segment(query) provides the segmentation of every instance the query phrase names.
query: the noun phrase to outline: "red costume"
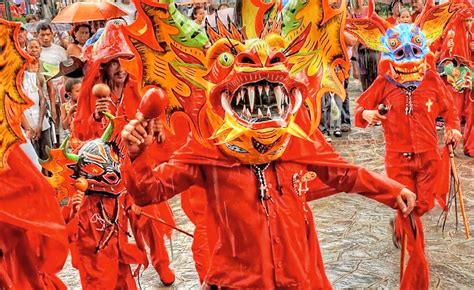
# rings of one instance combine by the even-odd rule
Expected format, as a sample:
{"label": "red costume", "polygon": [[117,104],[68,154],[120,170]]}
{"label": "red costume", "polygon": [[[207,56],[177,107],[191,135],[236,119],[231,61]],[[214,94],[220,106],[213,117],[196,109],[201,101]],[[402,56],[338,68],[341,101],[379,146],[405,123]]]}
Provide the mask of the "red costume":
{"label": "red costume", "polygon": [[54,190],[26,156],[19,147],[12,149],[7,161],[10,167],[0,169],[0,184],[2,188],[0,195],[0,289],[66,289],[65,285],[55,276],[62,268],[67,258],[68,250],[66,228],[59,209]]}
{"label": "red costume", "polygon": [[258,181],[251,166],[242,164],[237,160],[224,155],[217,147],[205,148],[192,139],[174,155],[168,163],[161,164],[154,170],[148,156],[150,150],[145,151],[135,161],[124,168],[124,175],[128,189],[137,203],[143,205],[155,203],[168,199],[194,185],[205,187],[208,201],[207,215],[216,232],[216,242],[212,253],[210,267],[205,279],[206,283],[225,287],[270,288],[329,289],[330,285],[324,271],[311,213],[303,198],[297,196],[291,179],[295,172],[310,170],[316,172],[321,180],[340,191],[351,192],[358,192],[395,208],[395,196],[399,193],[403,186],[386,178],[349,163],[340,158],[324,140],[321,135],[317,135],[315,144],[293,138],[281,159],[272,163],[264,171],[268,188],[267,198],[261,204],[258,198]]}
{"label": "red costume", "polygon": [[[370,88],[361,95],[357,101],[358,105],[355,110],[355,124],[359,127],[365,127],[369,124],[361,117],[364,110],[376,110],[380,103],[391,107],[386,119],[382,121],[386,145],[385,165],[388,176],[407,186],[411,190],[417,194],[417,206],[414,211],[414,215],[419,235],[415,241],[413,236],[409,234],[411,261],[418,260],[423,264],[416,272],[406,271],[407,274],[416,276],[417,271],[428,271],[428,267],[424,253],[424,240],[422,226],[420,217],[426,212],[433,208],[436,196],[447,192],[445,184],[439,184],[444,180],[442,176],[443,160],[447,162],[446,155],[442,158],[439,150],[435,123],[436,117],[440,115],[444,117],[447,130],[454,129],[459,130],[459,121],[453,106],[452,96],[442,80],[436,72],[427,71],[425,77],[417,89],[413,92],[412,99],[413,113],[409,116],[405,114],[406,104],[406,97],[405,92],[383,76],[379,76]],[[402,223],[402,219],[399,215],[396,220],[398,230],[404,229],[408,233],[413,232]],[[422,288],[428,287],[428,281],[423,281]],[[410,285],[402,283],[402,287]]]}
{"label": "red costume", "polygon": [[[474,27],[472,26],[473,12],[472,4],[465,2],[469,6],[458,12],[445,30],[444,38],[439,41],[440,45],[440,55],[439,60],[441,61],[447,58],[456,58],[460,57],[462,63],[470,67],[471,71],[474,71]],[[458,112],[460,120],[465,119],[465,126],[463,134],[464,140],[464,153],[470,156],[474,156],[474,137],[471,136],[473,123],[472,116],[474,113],[473,105],[474,99],[473,90],[466,88],[463,91],[459,92],[451,88],[455,102],[455,106]],[[452,36],[453,45],[452,49],[448,49],[448,42]],[[469,30],[466,23],[467,18],[471,20],[471,25]]]}
{"label": "red costume", "polygon": [[[85,55],[89,60],[89,68],[82,85],[81,95],[79,97],[77,114],[74,120],[74,130],[73,134],[81,140],[87,140],[97,138],[103,133],[109,121],[106,118],[96,121],[93,116],[97,99],[90,91],[94,84],[103,82],[105,72],[101,71],[101,65],[117,57],[130,57],[131,53],[120,30],[120,25],[115,23],[108,23],[101,40],[87,48]],[[169,267],[169,258],[163,238],[165,233],[170,237],[172,231],[168,228],[164,231],[160,225],[146,217],[141,216],[137,216],[130,211],[132,228],[138,228],[140,232],[138,235],[142,237],[150,249],[151,258],[152,264],[159,274],[165,284],[171,284],[174,280],[174,276]],[[109,112],[116,116],[125,116],[126,121],[134,118],[141,99],[136,83],[129,75],[124,87],[122,96],[110,95],[110,101],[108,105]],[[166,203],[162,205],[154,205],[149,208],[144,208],[143,211],[153,215],[161,217],[169,223],[174,225],[174,219],[168,204]],[[138,240],[141,238],[136,236]]]}

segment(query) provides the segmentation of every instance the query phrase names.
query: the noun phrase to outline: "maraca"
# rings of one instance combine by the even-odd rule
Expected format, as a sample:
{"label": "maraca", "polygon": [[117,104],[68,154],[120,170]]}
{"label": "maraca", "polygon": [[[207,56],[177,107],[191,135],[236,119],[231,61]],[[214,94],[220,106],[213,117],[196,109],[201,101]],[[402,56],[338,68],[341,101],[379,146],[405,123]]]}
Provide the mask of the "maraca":
{"label": "maraca", "polygon": [[168,103],[168,99],[164,90],[160,88],[152,88],[147,90],[142,99],[140,103],[139,110],[143,115],[146,120],[156,119],[164,113]]}
{"label": "maraca", "polygon": [[88,188],[88,182],[84,177],[81,177],[77,178],[74,184],[74,187],[78,190],[82,192],[85,192]]}
{"label": "maraca", "polygon": [[105,98],[110,96],[111,91],[108,85],[101,83],[94,85],[92,89],[92,94],[98,98]]}

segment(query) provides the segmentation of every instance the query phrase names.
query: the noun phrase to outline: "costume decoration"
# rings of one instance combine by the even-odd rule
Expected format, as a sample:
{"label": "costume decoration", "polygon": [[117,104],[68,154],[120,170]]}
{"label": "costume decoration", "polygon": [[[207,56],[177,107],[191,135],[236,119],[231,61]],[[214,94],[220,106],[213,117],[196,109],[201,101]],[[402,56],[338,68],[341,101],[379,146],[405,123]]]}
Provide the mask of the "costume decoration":
{"label": "costume decoration", "polygon": [[439,5],[434,6],[432,1],[428,1],[421,15],[414,24],[400,24],[393,26],[377,15],[374,11],[374,1],[369,1],[369,14],[368,18],[360,19],[350,19],[348,30],[357,36],[364,45],[374,50],[382,52],[379,67],[380,73],[400,87],[408,90],[407,97],[407,113],[410,113],[411,107],[411,96],[410,92],[419,85],[425,74],[426,70],[435,68],[433,61],[433,57],[429,50],[429,45],[435,41],[442,33],[444,28],[456,11],[453,5],[449,2]]}
{"label": "costume decoration", "polygon": [[[142,87],[142,93],[151,87],[158,86],[165,90],[169,99],[166,114],[167,124],[172,126],[174,117],[178,115],[188,116],[195,138],[205,146],[216,144],[227,154],[247,164],[264,164],[281,157],[292,135],[309,141],[309,137],[316,129],[319,122],[320,100],[325,91],[333,91],[342,96],[343,86],[335,70],[337,65],[347,72],[348,64],[342,37],[342,28],[346,22],[344,5],[337,9],[330,8],[324,1],[291,1],[282,10],[280,1],[265,3],[258,1],[244,1],[243,7],[254,12],[243,16],[243,23],[255,23],[255,30],[244,30],[231,23],[227,28],[217,19],[217,29],[208,26],[206,31],[179,13],[170,0],[159,3],[146,0],[135,2],[139,21],[128,28],[127,33],[138,62],[138,68],[130,68],[130,72],[138,73],[138,80]],[[310,126],[303,129],[295,121],[297,111],[307,108],[311,121]]]}
{"label": "costume decoration", "polygon": [[470,68],[474,67],[471,62],[471,65],[467,65],[466,62],[459,61],[455,58],[451,59],[445,59],[438,65],[441,76],[446,76],[447,81],[453,88],[457,92],[462,92],[466,89],[467,90],[472,90],[472,79],[474,75],[473,70]]}
{"label": "costume decoration", "polygon": [[16,42],[20,29],[20,23],[9,22],[0,18],[0,114],[0,171],[7,166],[6,161],[13,145],[17,145],[25,141],[20,128],[20,119],[14,116],[21,116],[24,109],[31,105],[31,101],[25,97],[21,90],[23,78],[23,72],[26,67],[26,60],[28,57],[22,49],[18,49],[19,45]]}

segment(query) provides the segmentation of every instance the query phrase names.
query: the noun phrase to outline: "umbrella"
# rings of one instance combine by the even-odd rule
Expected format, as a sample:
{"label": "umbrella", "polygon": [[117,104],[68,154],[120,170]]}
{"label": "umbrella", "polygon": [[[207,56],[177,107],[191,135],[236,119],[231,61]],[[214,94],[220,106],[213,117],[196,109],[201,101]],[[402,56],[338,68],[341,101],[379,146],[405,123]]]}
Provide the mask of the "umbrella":
{"label": "umbrella", "polygon": [[[61,23],[50,23],[50,25],[52,29],[53,32],[58,32],[71,31],[72,26],[71,24]],[[32,23],[28,23],[24,24],[26,30],[31,33],[37,31],[37,26],[41,23],[43,22],[39,21],[38,22]]]}
{"label": "umbrella", "polygon": [[109,2],[96,3],[94,2],[77,2],[68,6],[59,12],[59,14],[51,21],[54,23],[73,23],[90,21],[99,20],[108,20],[113,18],[117,18],[128,15],[127,13],[114,4]]}

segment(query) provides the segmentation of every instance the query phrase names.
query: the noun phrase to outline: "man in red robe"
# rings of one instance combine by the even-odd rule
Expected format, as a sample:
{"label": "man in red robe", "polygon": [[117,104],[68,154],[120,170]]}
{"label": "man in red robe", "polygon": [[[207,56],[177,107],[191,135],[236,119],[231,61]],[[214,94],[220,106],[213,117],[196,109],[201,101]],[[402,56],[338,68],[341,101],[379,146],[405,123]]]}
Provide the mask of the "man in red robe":
{"label": "man in red robe", "polygon": [[[208,148],[191,139],[173,155],[168,162],[155,167],[149,156],[154,153],[152,147],[147,147],[148,142],[135,145],[138,139],[133,136],[145,139],[152,135],[151,126],[146,128],[146,122],[133,120],[125,128],[122,134],[133,162],[124,166],[123,170],[128,190],[139,205],[153,204],[168,199],[194,185],[206,188],[208,217],[210,230],[216,233],[209,269],[204,281],[209,288],[213,285],[234,288],[267,288],[330,289],[330,284],[325,273],[317,240],[312,214],[307,205],[305,196],[300,196],[295,188],[293,177],[296,172],[314,171],[323,182],[339,191],[357,192],[386,204],[394,208],[398,207],[407,215],[414,205],[413,194],[398,183],[341,159],[325,141],[323,136],[317,132],[313,137],[314,143],[296,138],[292,139],[281,159],[264,165],[248,166],[226,155],[215,146]],[[266,189],[264,198],[259,199],[262,188]],[[408,208],[403,201],[402,197],[408,199]],[[310,192],[307,197],[317,196]]]}
{"label": "man in red robe", "polygon": [[[109,112],[116,116],[125,116],[125,120],[133,119],[139,105],[141,97],[138,93],[137,84],[121,65],[119,57],[129,58],[133,56],[120,29],[121,23],[108,22],[100,41],[86,48],[84,54],[88,62],[88,70],[84,79],[80,97],[79,97],[77,114],[74,120],[74,130],[73,135],[84,141],[100,137],[104,131],[109,121],[102,112]],[[152,264],[160,276],[161,281],[166,285],[171,285],[176,277],[169,267],[170,261],[164,241],[165,233],[171,236],[171,230],[167,227],[165,232],[158,223],[143,216],[137,216],[134,212],[130,211],[132,227],[135,233],[144,239],[145,243],[149,246]],[[159,205],[154,205],[142,210],[154,216],[158,215],[169,223],[174,224],[172,213],[167,202]],[[111,95],[106,98],[98,98],[92,94],[91,89],[96,83],[105,83],[111,88]]]}
{"label": "man in red robe", "polygon": [[[413,214],[416,225],[417,236],[408,235],[410,257],[410,261],[418,261],[422,263],[418,271],[428,271],[428,266],[424,253],[424,239],[421,221],[420,217],[434,207],[436,196],[443,194],[447,190],[445,185],[440,184],[443,166],[447,156],[441,157],[441,151],[438,147],[438,142],[435,124],[436,116],[441,115],[445,120],[446,132],[445,143],[456,142],[460,137],[459,121],[453,106],[453,101],[450,92],[436,72],[427,71],[422,83],[412,92],[406,91],[389,80],[384,76],[380,75],[371,87],[359,97],[355,111],[355,122],[357,127],[364,127],[382,122],[386,144],[385,168],[388,176],[400,182],[417,194],[417,205]],[[397,238],[401,238],[401,232],[411,233],[411,229],[404,226],[402,217],[398,213],[395,221]],[[381,103],[391,109],[386,116],[380,114],[377,109]],[[407,94],[411,94],[411,114],[407,114]],[[427,286],[429,281],[425,281],[423,288]]]}

